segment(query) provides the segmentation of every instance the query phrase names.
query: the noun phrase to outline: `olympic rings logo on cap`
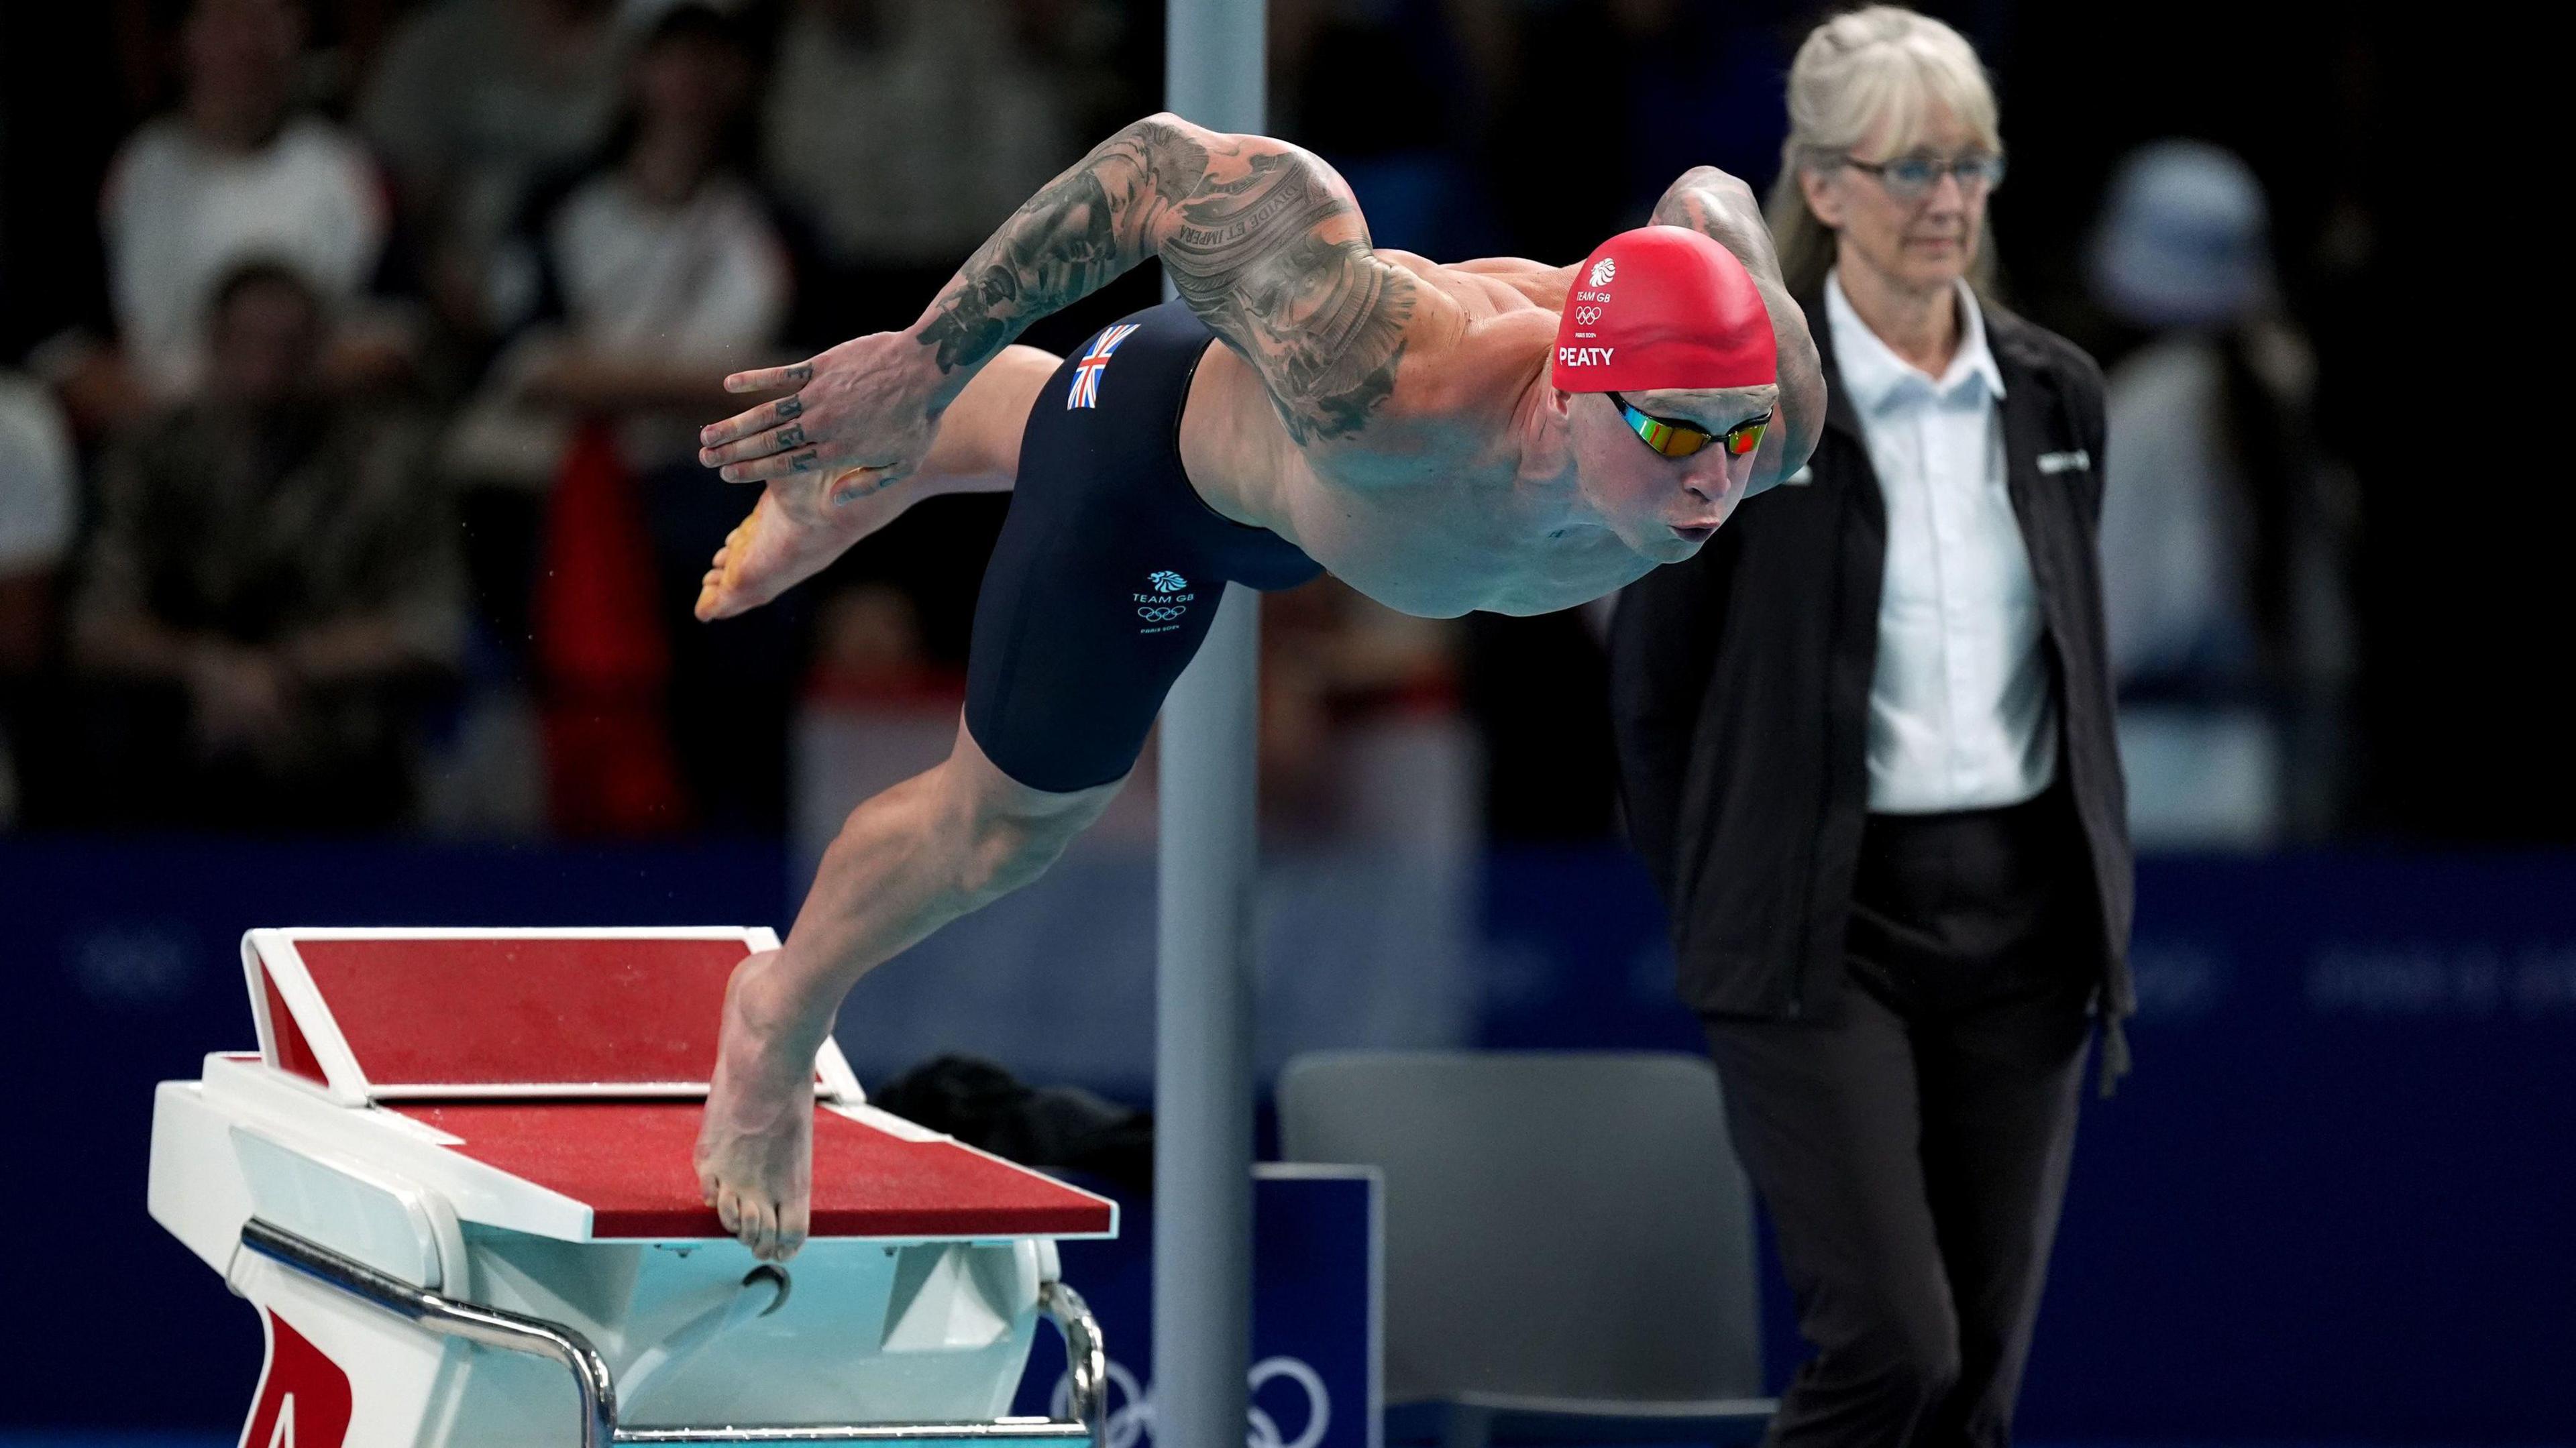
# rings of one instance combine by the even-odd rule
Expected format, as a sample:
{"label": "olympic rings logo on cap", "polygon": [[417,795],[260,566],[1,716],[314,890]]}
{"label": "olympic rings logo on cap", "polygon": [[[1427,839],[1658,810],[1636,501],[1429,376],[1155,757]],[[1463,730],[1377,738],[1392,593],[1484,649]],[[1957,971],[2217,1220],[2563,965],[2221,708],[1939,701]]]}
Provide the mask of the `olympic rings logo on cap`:
{"label": "olympic rings logo on cap", "polygon": [[1148,622],[1162,623],[1174,621],[1187,612],[1186,605],[1172,605],[1170,606],[1140,606],[1136,611],[1138,616]]}
{"label": "olympic rings logo on cap", "polygon": [[1588,325],[1599,322],[1604,314],[1604,309],[1597,305],[1584,305],[1575,309],[1575,319],[1578,324]]}

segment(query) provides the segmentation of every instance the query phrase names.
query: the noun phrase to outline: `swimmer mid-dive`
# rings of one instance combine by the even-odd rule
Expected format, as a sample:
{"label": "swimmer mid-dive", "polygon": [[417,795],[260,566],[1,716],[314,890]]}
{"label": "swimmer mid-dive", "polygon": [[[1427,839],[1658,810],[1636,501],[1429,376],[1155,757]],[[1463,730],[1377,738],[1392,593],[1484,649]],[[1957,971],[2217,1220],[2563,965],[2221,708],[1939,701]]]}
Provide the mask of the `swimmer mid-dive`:
{"label": "swimmer mid-dive", "polygon": [[[696,611],[709,620],[773,600],[920,497],[1017,483],[976,607],[963,723],[945,762],[858,805],[827,852],[783,951],[753,955],[734,973],[695,1168],[725,1226],[764,1258],[786,1258],[806,1237],[812,1126],[811,1063],[852,983],[898,951],[1039,875],[1103,809],[1136,762],[1163,697],[1205,635],[1226,582],[1281,589],[1328,571],[1389,608],[1424,616],[1555,611],[1597,598],[1696,550],[1744,498],[1801,467],[1823,425],[1824,383],[1802,312],[1786,294],[1756,200],[1738,179],[1702,167],[1673,184],[1646,227],[1614,237],[1575,268],[1505,258],[1446,264],[1375,247],[1344,180],[1307,151],[1262,136],[1217,134],[1160,114],[1115,135],[1017,211],[908,330],[855,338],[798,365],[731,376],[730,391],[795,390],[703,431],[701,461],[767,490],[715,559]],[[1068,360],[1010,343],[1022,330],[1154,256],[1181,298],[1105,329]]]}

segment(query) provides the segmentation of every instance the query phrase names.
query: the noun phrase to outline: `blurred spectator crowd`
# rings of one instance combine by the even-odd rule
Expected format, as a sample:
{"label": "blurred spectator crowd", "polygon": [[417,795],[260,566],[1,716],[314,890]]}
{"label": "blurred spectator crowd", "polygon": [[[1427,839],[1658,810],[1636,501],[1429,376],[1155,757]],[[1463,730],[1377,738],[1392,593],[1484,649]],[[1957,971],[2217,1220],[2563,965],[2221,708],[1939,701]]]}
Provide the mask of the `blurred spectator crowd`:
{"label": "blurred spectator crowd", "polygon": [[738,407],[719,388],[727,371],[799,357],[855,331],[907,323],[954,264],[1114,114],[1133,109],[1122,15],[1074,0],[767,0],[721,7],[664,0],[455,0],[309,7],[295,0],[197,0],[123,7],[118,35],[144,112],[97,178],[97,285],[0,386],[0,570],[10,817],[36,827],[431,828],[470,833],[652,834],[692,828],[777,830],[786,818],[788,718],[817,661],[936,692],[963,654],[963,634],[919,621],[973,596],[978,519],[929,519],[926,567],[863,560],[815,594],[877,601],[784,609],[714,629],[687,621],[697,573],[751,499],[693,464],[695,426]]}
{"label": "blurred spectator crowd", "polygon": [[[31,827],[424,828],[448,833],[622,835],[786,827],[800,714],[954,709],[983,557],[1007,499],[974,495],[928,502],[782,604],[712,627],[688,617],[704,561],[751,500],[693,463],[694,427],[735,410],[720,377],[910,321],[963,257],[1043,181],[1158,99],[1160,0],[192,0],[112,0],[113,76],[136,120],[93,175],[93,206],[46,224],[95,230],[94,266],[32,276],[21,205],[0,260],[14,336],[0,394],[0,820]],[[2211,145],[2173,143],[2136,152],[2110,186],[2079,283],[2013,295],[2012,210],[2002,212],[2008,297],[2114,358],[2108,587],[2142,809],[2181,843],[2257,844],[2330,835],[2351,817],[2359,488],[2318,425],[2319,363],[2276,272],[2266,194],[2242,159]],[[1359,192],[1378,243],[1441,256],[1510,253],[1565,259],[1642,216],[1674,174],[1710,162],[1764,186],[1778,162],[1781,79],[1806,9],[1657,0],[1272,0],[1273,127],[1332,159]],[[1487,783],[1475,812],[1501,837],[1583,840],[1614,828],[1600,608],[1540,619],[1401,620],[1328,582],[1274,602],[1268,634],[1262,767],[1282,827],[1333,830],[1336,761],[1370,720],[1461,717]],[[1149,268],[1031,334],[1057,350],[1156,295]],[[1587,90],[1582,125],[1562,107],[1568,57],[1614,52],[1621,82]],[[10,107],[6,184],[20,192],[34,104]]]}

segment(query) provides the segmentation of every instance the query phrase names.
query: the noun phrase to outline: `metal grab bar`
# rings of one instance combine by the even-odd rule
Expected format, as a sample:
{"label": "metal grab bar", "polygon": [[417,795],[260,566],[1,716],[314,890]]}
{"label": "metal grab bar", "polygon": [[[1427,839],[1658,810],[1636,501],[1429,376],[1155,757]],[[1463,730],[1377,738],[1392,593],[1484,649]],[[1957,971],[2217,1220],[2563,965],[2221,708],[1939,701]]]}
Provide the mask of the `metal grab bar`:
{"label": "metal grab bar", "polygon": [[625,1429],[617,1426],[616,1385],[606,1361],[582,1333],[563,1324],[454,1299],[418,1287],[254,1216],[243,1224],[241,1244],[256,1253],[412,1322],[430,1333],[562,1362],[574,1380],[581,1406],[580,1448],[612,1448],[619,1444],[846,1443],[1026,1443],[1103,1444],[1107,1381],[1105,1352],[1098,1327],[1078,1293],[1058,1281],[1041,1284],[1040,1303],[1064,1338],[1073,1390],[1073,1421],[1025,1418],[959,1423],[742,1426]]}
{"label": "metal grab bar", "polygon": [[1106,1448],[1106,1422],[1109,1379],[1105,1344],[1097,1322],[1081,1295],[1060,1280],[1040,1284],[1040,1304],[1058,1329],[1065,1346],[1070,1382],[1070,1406],[1074,1423],[1084,1429],[1084,1441]]}
{"label": "metal grab bar", "polygon": [[561,1361],[574,1378],[582,1408],[581,1448],[610,1448],[616,1437],[615,1385],[607,1363],[583,1334],[572,1328],[541,1319],[456,1300],[422,1289],[254,1216],[245,1222],[240,1236],[243,1247],[412,1322],[434,1334]]}

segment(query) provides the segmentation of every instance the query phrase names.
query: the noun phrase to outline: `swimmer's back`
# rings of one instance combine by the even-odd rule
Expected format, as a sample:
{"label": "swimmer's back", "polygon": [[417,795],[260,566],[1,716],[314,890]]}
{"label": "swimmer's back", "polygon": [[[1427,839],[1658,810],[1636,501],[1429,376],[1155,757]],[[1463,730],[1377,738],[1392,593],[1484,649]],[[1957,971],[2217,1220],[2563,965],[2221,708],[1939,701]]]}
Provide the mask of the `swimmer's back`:
{"label": "swimmer's back", "polygon": [[1184,426],[1183,453],[1212,505],[1241,521],[1276,519],[1290,511],[1286,494],[1310,483],[1375,491],[1413,481],[1450,481],[1515,454],[1512,419],[1530,387],[1542,377],[1572,272],[1520,258],[1489,258],[1445,265],[1399,249],[1377,248],[1373,256],[1399,272],[1410,292],[1390,309],[1402,315],[1402,348],[1390,394],[1345,433],[1290,428],[1260,370],[1223,344],[1213,349],[1194,388]]}
{"label": "swimmer's back", "polygon": [[1231,519],[1275,530],[1344,581],[1381,604],[1416,616],[1451,617],[1482,608],[1518,614],[1551,611],[1615,590],[1643,570],[1643,562],[1606,530],[1555,540],[1538,520],[1547,500],[1520,486],[1524,409],[1543,385],[1572,270],[1509,257],[1444,264],[1383,247],[1373,254],[1412,287],[1393,389],[1359,427],[1344,435],[1297,438],[1284,422],[1262,375],[1226,345],[1210,348],[1182,419],[1181,453],[1189,476],[1212,507]]}

